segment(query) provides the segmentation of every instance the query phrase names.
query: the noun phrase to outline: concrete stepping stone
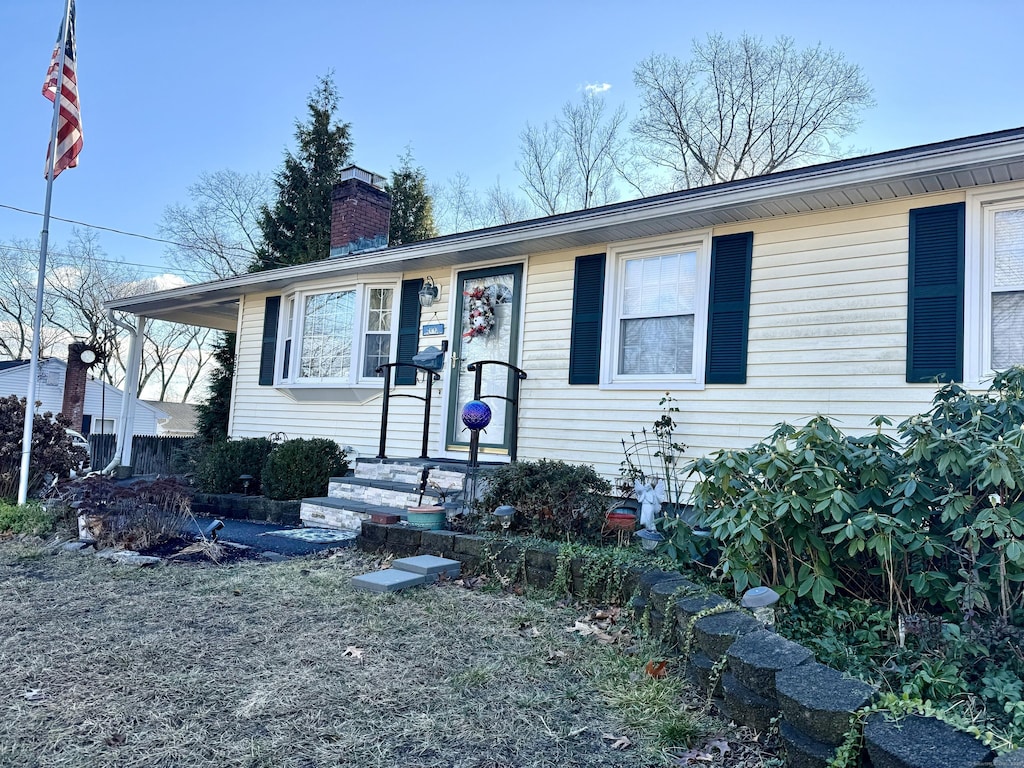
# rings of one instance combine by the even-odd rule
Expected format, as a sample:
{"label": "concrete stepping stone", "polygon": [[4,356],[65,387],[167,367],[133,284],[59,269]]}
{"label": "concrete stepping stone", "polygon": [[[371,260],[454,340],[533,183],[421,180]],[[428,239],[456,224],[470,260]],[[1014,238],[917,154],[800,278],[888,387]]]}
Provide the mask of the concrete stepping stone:
{"label": "concrete stepping stone", "polygon": [[421,574],[395,569],[386,569],[357,576],[352,578],[351,583],[354,588],[366,591],[382,593],[398,591],[407,588],[427,583],[427,577]]}
{"label": "concrete stepping stone", "polygon": [[391,564],[392,568],[399,570],[422,575],[429,581],[434,582],[443,574],[447,577],[452,578],[459,577],[461,570],[461,565],[460,561],[429,555],[420,555],[422,556],[408,557],[394,560]]}

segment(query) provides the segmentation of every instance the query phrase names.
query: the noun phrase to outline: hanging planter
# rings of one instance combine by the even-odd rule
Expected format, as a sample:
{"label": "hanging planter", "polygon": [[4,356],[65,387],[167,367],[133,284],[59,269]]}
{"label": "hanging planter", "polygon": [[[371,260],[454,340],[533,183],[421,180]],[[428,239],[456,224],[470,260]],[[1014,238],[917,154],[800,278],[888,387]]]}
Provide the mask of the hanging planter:
{"label": "hanging planter", "polygon": [[447,519],[446,511],[443,506],[423,506],[419,507],[409,507],[407,511],[407,522],[410,527],[419,530],[443,530]]}

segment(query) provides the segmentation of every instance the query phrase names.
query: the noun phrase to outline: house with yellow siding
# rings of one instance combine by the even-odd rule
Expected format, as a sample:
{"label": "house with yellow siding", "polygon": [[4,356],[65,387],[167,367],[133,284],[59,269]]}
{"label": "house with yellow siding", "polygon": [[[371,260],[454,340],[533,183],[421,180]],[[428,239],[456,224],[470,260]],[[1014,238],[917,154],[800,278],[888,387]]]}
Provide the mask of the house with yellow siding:
{"label": "house with yellow siding", "polygon": [[[390,206],[379,177],[353,167],[335,189],[331,252],[322,261],[111,301],[109,307],[141,316],[237,332],[237,366],[230,408],[230,436],[330,437],[362,459],[427,456],[441,463],[467,458],[471,437],[459,418],[476,385],[492,409],[492,422],[479,437],[480,458],[490,461],[549,458],[593,465],[610,480],[618,474],[623,438],[655,420],[665,391],[675,399],[678,436],[692,458],[723,448],[749,446],[784,421],[800,424],[816,414],[826,414],[848,432],[859,433],[880,413],[898,421],[927,407],[938,379],[982,388],[993,370],[1024,362],[1024,128],[870,155],[388,248],[384,238]],[[388,390],[386,447],[380,450],[384,392]],[[411,366],[414,355],[434,348],[416,360],[438,366],[435,374]]]}

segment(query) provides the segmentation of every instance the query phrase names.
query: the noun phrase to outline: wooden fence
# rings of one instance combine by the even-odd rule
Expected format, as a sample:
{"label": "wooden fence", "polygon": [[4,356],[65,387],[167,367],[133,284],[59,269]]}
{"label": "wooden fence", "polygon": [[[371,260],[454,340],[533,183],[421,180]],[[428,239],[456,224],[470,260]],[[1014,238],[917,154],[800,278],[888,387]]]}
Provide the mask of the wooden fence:
{"label": "wooden fence", "polygon": [[[172,463],[175,452],[186,447],[192,438],[188,437],[158,436],[134,436],[132,442],[132,465],[134,475],[153,474],[170,474],[172,470]],[[92,469],[101,469],[109,464],[115,453],[116,437],[111,434],[94,434],[89,436],[92,453]]]}

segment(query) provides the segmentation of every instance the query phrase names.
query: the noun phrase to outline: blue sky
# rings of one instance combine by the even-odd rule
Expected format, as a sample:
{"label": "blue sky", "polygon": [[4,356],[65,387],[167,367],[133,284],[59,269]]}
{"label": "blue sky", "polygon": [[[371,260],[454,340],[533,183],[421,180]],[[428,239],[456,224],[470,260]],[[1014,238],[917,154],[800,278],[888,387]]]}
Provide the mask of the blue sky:
{"label": "blue sky", "polygon": [[[732,38],[745,31],[768,38],[790,34],[801,47],[822,42],[862,66],[878,101],[850,143],[865,151],[878,151],[1024,125],[1020,59],[1024,4],[1016,0],[977,2],[720,2],[449,2],[306,0],[176,0],[169,2],[78,0],[79,83],[85,143],[78,167],[65,172],[54,182],[53,215],[154,236],[165,205],[186,201],[186,188],[204,171],[274,172],[292,143],[295,119],[305,116],[305,99],[320,75],[332,69],[342,98],[340,116],[352,124],[355,163],[388,174],[407,144],[431,181],[440,182],[462,171],[482,190],[500,176],[504,187],[519,185],[514,165],[522,126],[550,118],[586,84],[609,83],[608,100],[636,114],[632,67],[651,52],[687,55],[691,39],[718,31]],[[43,166],[52,110],[40,91],[63,9],[63,0],[1,0],[0,13],[0,204],[41,212],[45,193]],[[99,241],[111,257],[161,267],[164,245],[102,232]],[[41,219],[0,208],[0,240],[38,238]],[[53,221],[50,241],[60,244],[70,237],[70,225]]]}

